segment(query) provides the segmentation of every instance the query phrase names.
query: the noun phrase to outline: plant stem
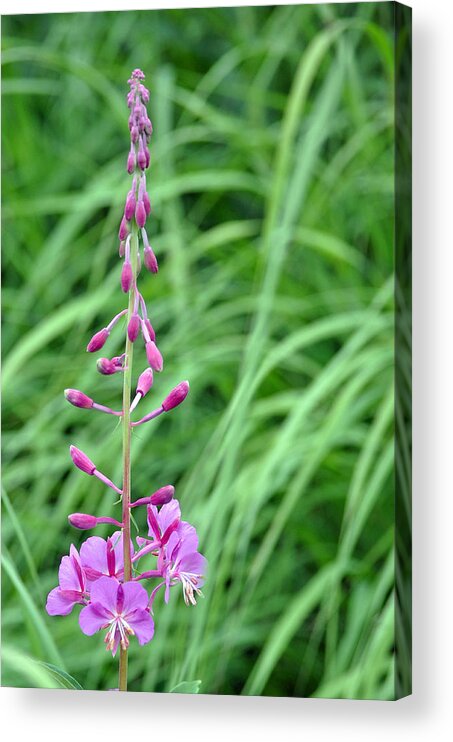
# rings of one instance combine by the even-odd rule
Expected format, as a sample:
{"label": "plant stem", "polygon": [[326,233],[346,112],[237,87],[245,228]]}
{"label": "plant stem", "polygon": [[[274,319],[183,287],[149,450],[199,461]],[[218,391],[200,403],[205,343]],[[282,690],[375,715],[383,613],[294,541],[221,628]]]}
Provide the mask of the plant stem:
{"label": "plant stem", "polygon": [[[124,581],[130,580],[132,575],[132,568],[130,552],[130,510],[129,505],[131,501],[131,433],[130,418],[131,388],[133,353],[133,344],[126,333],[125,357],[124,361],[126,369],[123,376],[123,414],[122,418],[123,432],[123,484],[122,507],[123,539],[124,569]],[[129,294],[129,300],[127,316],[127,325],[134,309],[136,287],[135,282],[137,267],[138,237],[137,227],[133,224],[132,229],[130,252],[130,258],[134,282]],[[119,691],[127,691],[128,652],[120,646],[119,671]]]}

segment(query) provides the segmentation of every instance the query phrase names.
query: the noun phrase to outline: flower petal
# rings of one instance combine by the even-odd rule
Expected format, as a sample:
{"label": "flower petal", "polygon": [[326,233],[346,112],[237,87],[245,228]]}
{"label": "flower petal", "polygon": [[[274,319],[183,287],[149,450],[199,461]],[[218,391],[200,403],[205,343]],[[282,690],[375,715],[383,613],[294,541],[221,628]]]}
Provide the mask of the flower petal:
{"label": "flower petal", "polygon": [[89,605],[84,607],[80,613],[79,618],[79,624],[82,631],[87,635],[91,636],[105,626],[110,617],[106,610],[99,604],[90,603]]}
{"label": "flower petal", "polygon": [[68,615],[72,610],[77,601],[70,599],[62,593],[59,587],[55,587],[48,595],[46,605],[46,610],[48,614],[52,616],[57,615]]}
{"label": "flower petal", "polygon": [[164,504],[157,515],[157,518],[162,535],[169,525],[176,519],[180,519],[181,515],[180,506],[178,500],[173,499],[168,503]]}
{"label": "flower petal", "polygon": [[75,590],[80,591],[81,587],[78,573],[74,566],[73,559],[73,555],[62,557],[59,569],[59,584],[62,590]]}
{"label": "flower petal", "polygon": [[146,609],[148,602],[148,595],[146,589],[137,582],[133,582],[129,581],[124,583],[122,586],[123,590],[123,607],[121,613],[129,623],[129,614],[134,612],[137,609]]}
{"label": "flower petal", "polygon": [[92,604],[98,604],[108,611],[113,614],[117,612],[117,593],[120,582],[114,577],[109,577],[103,576],[94,582],[91,587],[90,595]]}
{"label": "flower petal", "polygon": [[142,645],[148,643],[153,638],[154,632],[154,622],[151,616],[147,610],[138,609],[128,616],[128,622],[132,629],[133,629],[138,641]]}
{"label": "flower petal", "polygon": [[80,549],[80,556],[83,567],[98,573],[106,575],[108,574],[107,560],[107,545],[105,540],[98,536],[91,536],[82,545]]}

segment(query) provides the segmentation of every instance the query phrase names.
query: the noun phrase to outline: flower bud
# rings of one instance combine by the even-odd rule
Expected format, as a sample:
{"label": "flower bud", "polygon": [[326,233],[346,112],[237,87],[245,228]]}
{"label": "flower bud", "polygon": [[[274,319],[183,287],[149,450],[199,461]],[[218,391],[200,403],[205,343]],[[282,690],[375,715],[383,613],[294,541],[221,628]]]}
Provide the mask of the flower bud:
{"label": "flower bud", "polygon": [[163,362],[162,355],[153,340],[146,343],[145,348],[148,362],[152,369],[159,372],[163,370]]}
{"label": "flower bud", "polygon": [[130,262],[125,261],[123,265],[121,276],[121,288],[124,293],[128,293],[130,289],[132,284],[133,278],[132,268]]}
{"label": "flower bud", "polygon": [[72,459],[75,466],[89,475],[93,475],[96,468],[95,464],[79,449],[72,445],[70,447],[70,454]]}
{"label": "flower bud", "polygon": [[129,231],[127,223],[125,216],[124,215],[121,221],[118,236],[120,241],[121,241],[125,240],[129,233]]}
{"label": "flower bud", "polygon": [[126,200],[124,212],[125,217],[128,221],[131,220],[134,215],[136,203],[135,196],[132,189],[128,194]]}
{"label": "flower bud", "polygon": [[148,331],[150,338],[150,340],[154,342],[155,340],[156,335],[153,327],[148,317],[144,321],[146,327]]}
{"label": "flower bud", "polygon": [[78,513],[74,513],[68,516],[68,521],[72,526],[81,530],[86,530],[94,528],[97,524],[97,517],[87,514]]}
{"label": "flower bud", "polygon": [[149,245],[144,248],[144,260],[145,266],[147,270],[153,273],[158,273],[158,265],[156,257],[151,247]]}
{"label": "flower bud", "polygon": [[111,360],[107,358],[101,358],[97,361],[96,365],[98,372],[104,375],[112,375],[123,369],[116,364],[116,363]]}
{"label": "flower bud", "polygon": [[171,501],[174,495],[175,489],[172,485],[168,485],[161,488],[156,491],[151,495],[150,500],[151,504],[156,506],[159,505],[163,505]]}
{"label": "flower bud", "polygon": [[103,328],[103,329],[96,333],[91,339],[87,346],[87,352],[96,352],[101,349],[104,345],[109,335],[109,332],[107,328]]}
{"label": "flower bud", "polygon": [[139,333],[140,327],[140,320],[138,314],[134,313],[131,317],[128,325],[127,331],[130,342],[135,342],[136,339]]}
{"label": "flower bud", "polygon": [[165,399],[162,403],[163,411],[168,411],[172,409],[182,403],[186,397],[189,391],[189,381],[183,381],[175,387]]}
{"label": "flower bud", "polygon": [[140,149],[137,156],[137,163],[140,169],[143,170],[147,167],[147,160],[146,155],[143,149],[141,147]]}
{"label": "flower bud", "polygon": [[130,175],[131,174],[133,173],[135,168],[136,162],[135,152],[133,148],[131,148],[127,160],[127,171]]}
{"label": "flower bud", "polygon": [[136,143],[139,137],[139,130],[137,126],[132,126],[131,131],[131,141],[134,143]]}
{"label": "flower bud", "polygon": [[142,397],[145,396],[152,386],[153,382],[153,372],[151,368],[148,368],[139,376],[136,389],[136,393],[141,395]]}
{"label": "flower bud", "polygon": [[92,408],[93,404],[93,400],[86,395],[82,392],[78,390],[74,389],[67,389],[64,391],[65,399],[73,405],[80,408]]}
{"label": "flower bud", "polygon": [[[145,160],[145,167],[148,168],[150,164],[150,155],[148,147],[145,144],[144,148]],[[146,126],[142,127],[145,128],[145,127]]]}
{"label": "flower bud", "polygon": [[143,194],[143,201],[145,209],[147,216],[150,214],[151,210],[151,206],[149,196],[146,190]]}
{"label": "flower bud", "polygon": [[135,217],[137,224],[140,228],[144,227],[146,222],[146,213],[144,205],[143,200],[139,200],[136,205],[135,212]]}

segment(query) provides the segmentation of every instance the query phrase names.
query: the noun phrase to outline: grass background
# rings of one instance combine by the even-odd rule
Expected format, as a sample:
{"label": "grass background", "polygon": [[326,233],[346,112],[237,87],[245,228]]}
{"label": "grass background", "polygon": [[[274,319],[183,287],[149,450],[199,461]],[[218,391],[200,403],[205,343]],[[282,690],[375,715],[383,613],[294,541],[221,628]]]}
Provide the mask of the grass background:
{"label": "grass background", "polygon": [[[154,212],[149,232],[160,263],[159,276],[141,275],[141,284],[167,365],[153,392],[159,400],[182,378],[190,379],[191,394],[179,411],[136,432],[133,443],[133,493],[137,498],[168,482],[175,483],[185,517],[196,525],[210,568],[203,601],[190,610],[174,592],[168,607],[156,602],[156,636],[146,648],[131,647],[130,689],[165,692],[181,681],[199,679],[205,693],[391,698],[394,694],[393,415],[393,3],[370,3],[2,17],[3,213],[3,684],[52,687],[61,683],[40,661],[62,667],[87,689],[117,687],[117,667],[98,636],[87,639],[78,629],[77,616],[49,618],[44,610],[47,592],[55,585],[60,556],[84,537],[66,524],[69,511],[114,513],[110,492],[72,468],[67,445],[79,445],[114,481],[120,478],[121,433],[107,417],[76,410],[63,401],[64,387],[79,387],[102,403],[119,406],[121,379],[99,377],[85,349],[88,338],[122,308],[116,233],[129,180],[124,168],[128,145],[126,81],[133,67],[144,69],[151,92],[149,110],[154,126],[149,187]],[[112,336],[107,354],[120,352],[119,333]],[[146,364],[140,349],[136,372]]]}

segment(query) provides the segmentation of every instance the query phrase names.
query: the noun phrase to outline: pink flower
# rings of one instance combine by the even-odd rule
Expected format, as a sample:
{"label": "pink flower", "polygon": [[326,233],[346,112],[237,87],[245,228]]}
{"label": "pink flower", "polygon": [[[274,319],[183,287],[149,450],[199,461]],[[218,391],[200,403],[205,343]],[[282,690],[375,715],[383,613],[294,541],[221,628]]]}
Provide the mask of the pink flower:
{"label": "pink flower", "polygon": [[135,635],[140,645],[148,643],[154,636],[154,623],[148,609],[148,596],[146,590],[139,584],[135,582],[119,583],[115,578],[107,577],[102,577],[93,584],[91,591],[91,602],[80,612],[79,623],[82,630],[86,635],[92,635],[102,629],[108,629],[105,639],[106,647],[114,656],[120,643],[124,650],[129,646],[129,636]]}
{"label": "pink flower", "polygon": [[64,556],[61,561],[59,571],[59,586],[53,589],[48,595],[46,606],[47,613],[50,615],[68,615],[72,610],[76,603],[80,603],[84,604],[87,602],[86,581],[86,576],[82,566],[80,557],[75,547],[71,544],[69,556]]}
{"label": "pink flower", "polygon": [[[123,578],[124,570],[123,537],[121,531],[117,531],[110,537],[105,540],[98,536],[89,537],[82,545],[80,551],[80,559],[88,581],[93,582],[104,576],[113,577],[119,579]],[[131,541],[130,545],[131,557],[133,553],[133,545]]]}
{"label": "pink flower", "polygon": [[168,603],[170,586],[181,583],[183,590],[183,595],[186,605],[196,605],[195,593],[201,595],[201,589],[203,585],[207,566],[207,559],[197,551],[198,547],[198,536],[195,528],[188,523],[182,521],[176,531],[171,534],[166,547],[163,562],[161,568],[166,583],[165,599]]}

